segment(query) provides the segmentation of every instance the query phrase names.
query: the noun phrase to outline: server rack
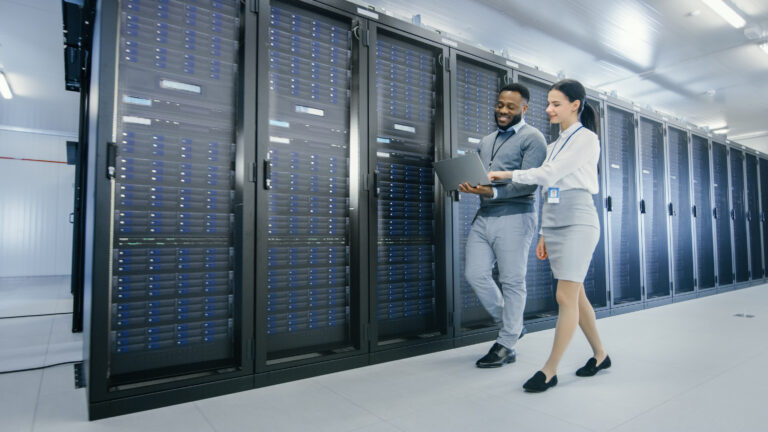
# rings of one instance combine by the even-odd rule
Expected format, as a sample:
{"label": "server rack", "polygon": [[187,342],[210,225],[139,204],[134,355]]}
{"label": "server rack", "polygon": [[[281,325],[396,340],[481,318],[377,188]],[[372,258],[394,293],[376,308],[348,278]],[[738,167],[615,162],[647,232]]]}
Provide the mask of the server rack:
{"label": "server rack", "polygon": [[693,202],[692,210],[695,228],[696,282],[697,293],[702,293],[715,288],[717,281],[716,273],[717,265],[715,243],[715,224],[713,224],[716,214],[713,207],[713,198],[711,156],[711,145],[707,137],[693,133],[691,133],[691,154]]}
{"label": "server rack", "polygon": [[729,147],[731,206],[730,214],[732,231],[734,264],[735,282],[741,284],[749,281],[750,277],[750,265],[749,240],[747,234],[747,230],[745,206],[745,196],[744,171],[745,159],[743,151],[737,149],[733,147]]}
{"label": "server rack", "polygon": [[[557,315],[557,305],[555,297],[556,283],[549,264],[549,260],[539,260],[536,256],[536,248],[539,236],[537,228],[531,241],[528,256],[526,276],[526,283],[527,295],[524,316],[526,320],[549,319]],[[558,127],[551,124],[545,111],[547,106],[548,91],[553,82],[537,76],[530,72],[522,73],[517,72],[516,81],[526,86],[530,92],[529,108],[525,116],[526,123],[538,129],[544,136],[547,143],[553,142],[558,136]],[[538,188],[535,194],[536,200],[535,205],[537,213],[537,227],[540,222],[540,216],[543,202]]]}
{"label": "server rack", "polygon": [[671,238],[673,285],[673,295],[676,299],[681,298],[685,295],[695,294],[696,281],[695,274],[693,207],[691,187],[691,160],[689,146],[690,135],[686,130],[667,124],[668,157],[668,179],[670,194],[668,209],[671,220]]}
{"label": "server rack", "polygon": [[608,241],[612,314],[616,308],[641,308],[643,299],[640,248],[639,223],[639,201],[637,193],[636,146],[636,122],[634,113],[612,101],[606,104],[605,162],[606,167],[606,208],[608,215],[609,236]]}
{"label": "server rack", "polygon": [[253,168],[259,178],[256,241],[260,243],[256,259],[258,277],[256,303],[256,371],[272,373],[256,379],[268,382],[281,381],[310,373],[304,366],[336,370],[365,364],[368,347],[363,343],[363,323],[367,321],[367,293],[362,292],[366,279],[364,253],[367,243],[367,226],[361,214],[362,167],[365,119],[367,115],[364,96],[365,76],[364,46],[360,37],[366,26],[352,14],[312,2],[284,1],[263,1],[258,3],[260,36],[259,71],[258,127],[258,164]]}
{"label": "server rack", "polygon": [[606,179],[604,175],[606,163],[603,151],[605,136],[605,110],[601,95],[594,94],[588,90],[587,102],[599,116],[598,131],[601,148],[601,155],[598,165],[598,182],[600,189],[593,197],[600,224],[600,238],[593,254],[589,269],[584,281],[585,294],[595,310],[598,317],[609,314],[610,294],[608,283],[608,268],[606,258],[606,234],[608,230],[606,223],[606,208],[605,203]]}
{"label": "server rack", "polygon": [[434,173],[433,162],[447,153],[445,141],[450,132],[444,107],[448,92],[449,49],[430,39],[401,31],[386,25],[386,17],[380,17],[379,22],[369,23],[369,137],[368,173],[370,180],[369,203],[371,233],[370,242],[370,342],[374,362],[400,356],[398,348],[409,349],[411,355],[419,350],[430,350],[450,347],[447,305],[453,300],[446,288],[446,238],[448,234],[444,218],[447,202]]}
{"label": "server rack", "polygon": [[746,213],[748,240],[750,245],[750,279],[753,281],[762,281],[764,276],[763,255],[763,249],[760,226],[760,208],[758,169],[758,156],[745,151],[745,159]]}
{"label": "server rack", "polygon": [[[451,156],[455,157],[477,151],[482,138],[497,129],[495,118],[495,105],[500,88],[511,80],[507,70],[498,64],[498,59],[479,53],[460,45],[458,49],[451,48],[450,64],[455,65],[450,84],[451,90]],[[453,260],[454,330],[457,338],[463,338],[465,343],[495,338],[497,326],[480,302],[464,275],[466,257],[465,250],[466,240],[475,216],[480,205],[480,198],[476,195],[457,192],[453,194],[452,213],[452,238],[453,252],[449,261]]]}
{"label": "server rack", "polygon": [[241,77],[254,71],[248,69],[249,57],[240,50],[242,40],[251,36],[245,21],[252,25],[253,16],[244,11],[239,2],[212,0],[199,5],[182,2],[124,0],[120,2],[101,2],[97,8],[92,69],[90,112],[95,116],[90,133],[88,199],[85,304],[91,308],[85,319],[85,373],[88,386],[89,416],[93,419],[251,387],[252,362],[246,346],[251,337],[252,272],[248,263],[253,247],[238,242],[252,220],[252,210],[242,196],[252,190],[245,180],[244,161],[253,155],[244,142],[254,134],[235,107],[242,103],[241,95],[253,98],[253,86],[245,85]]}
{"label": "server rack", "polygon": [[768,185],[768,159],[761,157],[758,159],[759,192],[760,203],[759,206],[759,216],[762,242],[763,252],[763,268],[768,268]]}
{"label": "server rack", "polygon": [[725,144],[712,141],[712,158],[714,202],[713,215],[715,219],[717,252],[717,281],[719,289],[731,288],[735,280],[732,258],[733,253],[730,209],[729,176],[728,149]]}
{"label": "server rack", "polygon": [[669,209],[666,197],[666,186],[664,135],[664,128],[663,123],[641,115],[639,122],[640,185],[641,195],[640,200],[641,228],[643,235],[644,291],[646,300],[666,299],[670,297],[672,289],[670,278],[668,239],[668,221]]}

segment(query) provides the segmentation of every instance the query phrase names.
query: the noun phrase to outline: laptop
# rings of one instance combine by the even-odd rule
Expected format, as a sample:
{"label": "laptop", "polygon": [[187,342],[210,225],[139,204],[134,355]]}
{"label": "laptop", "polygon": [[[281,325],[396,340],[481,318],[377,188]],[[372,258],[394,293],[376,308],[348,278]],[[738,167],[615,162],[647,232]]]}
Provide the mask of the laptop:
{"label": "laptop", "polygon": [[[458,190],[458,186],[464,183],[468,183],[472,186],[493,184],[488,177],[488,173],[477,152],[471,151],[469,154],[455,158],[442,160],[435,163],[435,170],[443,186],[447,190]],[[494,185],[498,182],[493,182]]]}

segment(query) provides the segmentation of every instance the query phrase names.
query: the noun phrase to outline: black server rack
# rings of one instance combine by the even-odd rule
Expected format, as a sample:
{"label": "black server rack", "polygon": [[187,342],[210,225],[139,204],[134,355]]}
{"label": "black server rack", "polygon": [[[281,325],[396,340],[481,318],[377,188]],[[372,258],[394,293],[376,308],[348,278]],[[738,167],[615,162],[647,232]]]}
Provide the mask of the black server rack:
{"label": "black server rack", "polygon": [[443,146],[444,126],[443,114],[444,76],[448,49],[375,23],[370,32],[369,67],[370,71],[368,100],[370,108],[369,169],[372,184],[371,215],[372,236],[370,270],[372,341],[374,350],[384,350],[408,344],[420,344],[440,340],[447,332],[447,294],[445,288],[445,263],[443,259],[446,233],[442,219],[444,199],[438,191],[433,165]]}
{"label": "black server rack", "polygon": [[91,134],[90,169],[94,177],[93,213],[89,213],[93,245],[86,267],[93,274],[85,295],[91,313],[86,319],[86,340],[90,417],[95,418],[147,407],[174,403],[202,392],[216,393],[249,387],[246,342],[250,337],[249,294],[245,289],[252,276],[244,265],[250,249],[238,243],[247,211],[241,203],[245,187],[238,159],[246,157],[237,109],[241,88],[240,40],[242,15],[239,1],[200,1],[127,0],[101,3],[95,39],[93,109],[98,109],[98,119]]}
{"label": "black server rack", "polygon": [[696,252],[696,285],[698,290],[704,290],[714,288],[716,284],[716,271],[714,225],[713,227],[712,184],[710,148],[709,139],[692,133],[691,138],[692,179],[693,199],[692,211],[694,219]]}
{"label": "black server rack", "polygon": [[764,278],[763,255],[763,250],[760,227],[760,222],[758,170],[758,157],[752,154],[746,153],[745,158],[746,213],[747,227],[750,249],[750,280],[758,280]]}
{"label": "black server rack", "polygon": [[361,304],[360,277],[361,252],[358,233],[358,194],[359,164],[352,154],[357,154],[359,139],[359,105],[353,100],[358,94],[361,45],[352,33],[359,32],[358,21],[352,17],[305,4],[276,1],[262,4],[260,17],[264,50],[259,58],[263,95],[259,100],[259,155],[262,178],[258,212],[258,230],[263,247],[258,248],[257,263],[260,282],[257,287],[257,366],[270,369],[354,355],[365,349],[360,343]]}
{"label": "black server rack", "polygon": [[[456,66],[451,84],[453,108],[451,115],[454,140],[454,156],[460,156],[478,151],[482,138],[497,129],[495,118],[495,106],[499,90],[507,78],[506,70],[472,57],[456,54],[453,58]],[[480,199],[476,194],[459,193],[459,198],[454,207],[454,211],[457,215],[454,219],[454,250],[458,251],[453,257],[455,296],[457,304],[456,315],[462,334],[495,326],[493,320],[481,303],[464,276],[466,256],[465,251],[466,242],[471,226],[480,204]]]}
{"label": "black server rack", "polygon": [[[546,318],[557,314],[557,306],[555,298],[555,281],[548,260],[539,260],[536,256],[536,249],[539,235],[537,229],[531,242],[528,255],[526,275],[526,283],[527,295],[524,315],[526,319]],[[526,123],[538,129],[544,136],[547,143],[553,142],[558,136],[558,127],[550,123],[546,111],[549,86],[553,84],[530,77],[518,74],[518,82],[528,88],[530,92],[529,108],[525,116]],[[537,219],[541,212],[542,202],[539,188],[535,194],[536,199]]]}
{"label": "black server rack", "polygon": [[605,163],[602,150],[605,134],[603,124],[604,111],[602,102],[596,99],[587,98],[587,102],[594,110],[600,118],[598,135],[601,142],[601,156],[597,167],[598,173],[598,184],[601,186],[599,192],[593,196],[595,207],[598,215],[600,227],[600,238],[593,254],[591,263],[583,284],[586,296],[595,309],[608,308],[608,300],[607,272],[605,243],[605,219],[604,212],[605,208],[604,191],[604,180],[603,175]]}
{"label": "black server rack", "polygon": [[673,258],[673,295],[695,292],[695,277],[693,236],[690,160],[689,155],[689,136],[687,131],[669,126],[667,130],[669,156],[668,160],[669,172],[668,177],[670,192],[670,197],[668,210],[671,217],[671,231]]}
{"label": "black server rack", "polygon": [[606,208],[609,213],[609,261],[610,283],[612,290],[612,306],[618,306],[638,302],[642,300],[638,210],[639,202],[636,189],[637,175],[636,165],[635,120],[634,113],[612,105],[608,105],[606,119],[605,149],[607,184]]}
{"label": "black server rack", "polygon": [[763,258],[763,268],[768,270],[768,159],[760,157],[758,162],[759,166],[759,190],[760,192],[759,217],[762,236]]}
{"label": "black server rack", "polygon": [[717,266],[718,272],[717,277],[718,287],[727,287],[733,284],[735,277],[732,260],[731,226],[729,190],[728,150],[725,144],[712,142],[712,160],[714,201],[713,216],[715,220],[717,249]]}
{"label": "black server rack", "polygon": [[745,205],[744,163],[745,161],[743,152],[734,148],[730,148],[730,164],[731,208],[730,215],[733,233],[733,245],[735,278],[737,283],[747,282],[750,278],[749,243],[747,235],[747,229]]}
{"label": "black server rack", "polygon": [[642,116],[639,123],[640,182],[641,189],[640,210],[642,221],[644,264],[645,274],[644,281],[646,299],[651,299],[671,296],[671,290],[669,272],[669,257],[667,225],[668,221],[668,202],[666,198],[665,173],[664,128],[662,123]]}

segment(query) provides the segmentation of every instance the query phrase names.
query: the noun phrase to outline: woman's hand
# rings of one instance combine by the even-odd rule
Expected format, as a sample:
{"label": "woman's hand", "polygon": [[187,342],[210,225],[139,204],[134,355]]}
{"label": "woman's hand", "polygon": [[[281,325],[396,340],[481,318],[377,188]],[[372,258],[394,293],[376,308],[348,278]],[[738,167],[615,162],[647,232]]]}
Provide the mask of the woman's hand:
{"label": "woman's hand", "polygon": [[536,254],[538,259],[543,260],[545,260],[548,256],[543,236],[540,236],[536,249]]}
{"label": "woman's hand", "polygon": [[512,175],[513,171],[492,171],[488,173],[488,177],[490,181],[497,181],[509,178],[512,178]]}

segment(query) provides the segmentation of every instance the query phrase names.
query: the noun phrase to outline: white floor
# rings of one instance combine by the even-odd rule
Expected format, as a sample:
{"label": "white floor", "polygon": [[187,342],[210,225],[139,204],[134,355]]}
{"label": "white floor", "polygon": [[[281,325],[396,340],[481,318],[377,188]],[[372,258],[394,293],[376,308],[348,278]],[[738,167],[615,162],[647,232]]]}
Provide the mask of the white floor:
{"label": "white floor", "polygon": [[[249,431],[356,431],[360,432],[449,431],[729,431],[768,431],[767,376],[763,371],[768,360],[768,285],[761,286],[599,320],[599,327],[614,366],[592,378],[579,378],[572,374],[590,355],[585,339],[578,333],[560,366],[558,386],[542,394],[525,394],[520,386],[544,362],[552,341],[553,330],[530,333],[518,345],[518,362],[493,371],[474,368],[474,361],[486,352],[490,344],[482,344],[165,408],[88,423],[84,389],[74,390],[72,365],[0,376],[0,431],[140,431],[144,432]],[[20,322],[11,329],[0,319],[0,347],[4,353],[9,345],[17,344],[22,333],[42,342],[43,325]],[[48,343],[67,343],[68,315],[52,320]],[[734,317],[738,313],[755,314],[754,318]]]}

